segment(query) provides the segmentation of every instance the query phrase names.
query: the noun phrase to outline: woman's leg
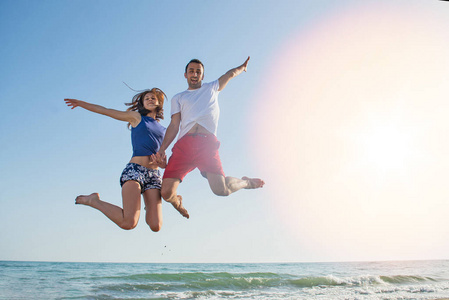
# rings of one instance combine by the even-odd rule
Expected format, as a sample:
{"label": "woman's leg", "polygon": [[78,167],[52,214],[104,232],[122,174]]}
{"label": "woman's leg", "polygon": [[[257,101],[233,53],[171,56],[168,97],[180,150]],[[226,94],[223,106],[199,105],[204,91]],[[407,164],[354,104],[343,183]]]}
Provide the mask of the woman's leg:
{"label": "woman's leg", "polygon": [[141,193],[140,184],[135,181],[126,181],[122,187],[122,193],[123,209],[110,203],[100,200],[98,192],[85,196],[78,196],[76,199],[76,204],[81,204],[90,206],[100,211],[112,221],[117,224],[121,228],[127,230],[135,228],[138,222],[141,208]]}
{"label": "woman's leg", "polygon": [[147,189],[143,194],[145,204],[146,208],[146,223],[148,224],[152,231],[157,232],[161,229],[163,221],[162,211],[162,207],[161,194],[159,189]]}

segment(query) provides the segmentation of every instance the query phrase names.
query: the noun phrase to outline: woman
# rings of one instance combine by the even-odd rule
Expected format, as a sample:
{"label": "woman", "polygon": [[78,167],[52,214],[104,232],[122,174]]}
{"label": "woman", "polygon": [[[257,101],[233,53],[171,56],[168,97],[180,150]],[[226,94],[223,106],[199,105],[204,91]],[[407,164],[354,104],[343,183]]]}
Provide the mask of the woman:
{"label": "woman", "polygon": [[121,228],[127,230],[135,228],[139,220],[141,205],[141,194],[143,195],[146,211],[146,222],[154,232],[159,231],[162,225],[162,208],[160,188],[162,180],[158,167],[164,168],[166,164],[166,158],[156,161],[156,155],[163,140],[166,129],[158,123],[163,117],[163,105],[166,95],[158,87],[142,92],[134,96],[131,103],[125,103],[130,107],[125,111],[120,111],[74,99],[64,99],[68,106],[72,108],[78,107],[122,121],[128,122],[128,127],[131,127],[131,137],[133,149],[133,156],[121,175],[120,181],[122,188],[122,194],[123,208],[101,200],[98,193],[77,196],[75,203],[90,206],[100,211]]}

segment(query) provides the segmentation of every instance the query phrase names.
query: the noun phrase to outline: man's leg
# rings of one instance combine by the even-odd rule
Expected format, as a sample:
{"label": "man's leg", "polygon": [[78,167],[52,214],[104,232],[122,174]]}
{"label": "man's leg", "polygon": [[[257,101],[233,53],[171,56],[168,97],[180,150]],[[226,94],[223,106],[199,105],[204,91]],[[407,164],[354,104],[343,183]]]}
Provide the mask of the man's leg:
{"label": "man's leg", "polygon": [[210,187],[214,194],[221,196],[227,196],[241,189],[250,189],[261,188],[265,184],[263,180],[256,178],[241,177],[242,179],[237,178],[228,176],[227,178],[220,174],[215,174],[208,172],[207,177]]}
{"label": "man's leg", "polygon": [[164,200],[172,204],[175,209],[179,211],[181,215],[189,219],[189,215],[186,209],[183,207],[182,202],[182,197],[181,195],[177,195],[177,189],[180,183],[180,180],[176,178],[164,178],[162,184],[161,191],[161,195]]}

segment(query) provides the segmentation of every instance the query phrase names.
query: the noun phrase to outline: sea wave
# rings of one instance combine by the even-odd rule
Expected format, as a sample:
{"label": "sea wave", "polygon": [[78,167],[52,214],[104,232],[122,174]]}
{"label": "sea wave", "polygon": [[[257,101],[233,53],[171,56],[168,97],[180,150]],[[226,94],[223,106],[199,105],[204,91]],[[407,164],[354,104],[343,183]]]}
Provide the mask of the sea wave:
{"label": "sea wave", "polygon": [[[122,276],[115,276],[99,277],[95,279],[104,282],[109,282],[104,288],[107,286],[112,289],[133,290],[137,289],[142,290],[178,290],[182,289],[197,290],[243,290],[261,288],[287,287],[296,288],[330,287],[335,286],[366,287],[370,286],[391,285],[421,284],[425,283],[438,282],[436,278],[413,275],[376,276],[367,275],[348,277],[341,277],[330,275],[326,276],[306,277],[298,277],[297,275],[281,274],[267,272],[247,273],[239,273],[217,272],[213,273],[193,272],[187,272],[183,273],[151,273],[137,274]],[[118,287],[113,285],[118,283]]]}
{"label": "sea wave", "polygon": [[0,275],[4,280],[0,281],[0,299],[9,299],[154,299],[249,299],[262,300],[266,299],[281,300],[289,299],[302,300],[314,299],[319,300],[333,299],[337,300],[356,299],[376,300],[381,299],[406,299],[423,300],[445,298],[449,295],[449,261],[419,261],[417,262],[335,263],[274,264],[133,264],[77,263],[21,262],[0,262]]}

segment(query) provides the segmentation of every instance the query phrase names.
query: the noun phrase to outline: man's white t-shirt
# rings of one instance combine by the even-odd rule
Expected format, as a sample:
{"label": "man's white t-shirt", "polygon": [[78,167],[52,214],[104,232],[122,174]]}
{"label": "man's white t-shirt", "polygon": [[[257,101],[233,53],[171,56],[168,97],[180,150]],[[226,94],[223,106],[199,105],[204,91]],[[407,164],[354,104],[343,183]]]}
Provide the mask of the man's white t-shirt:
{"label": "man's white t-shirt", "polygon": [[208,83],[203,83],[199,89],[191,90],[186,90],[174,96],[171,101],[171,115],[181,112],[181,118],[180,129],[178,137],[178,141],[181,138],[197,123],[216,136],[220,111],[218,103],[219,85],[219,80]]}

